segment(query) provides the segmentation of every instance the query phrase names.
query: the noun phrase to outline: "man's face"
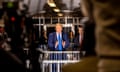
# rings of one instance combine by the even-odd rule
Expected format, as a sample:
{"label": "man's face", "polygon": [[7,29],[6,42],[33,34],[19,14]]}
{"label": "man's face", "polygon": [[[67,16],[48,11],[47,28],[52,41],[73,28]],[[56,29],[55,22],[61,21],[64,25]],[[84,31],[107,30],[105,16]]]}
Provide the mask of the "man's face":
{"label": "man's face", "polygon": [[77,29],[79,30],[79,34],[83,33],[83,29],[84,28],[80,27]]}
{"label": "man's face", "polygon": [[62,27],[59,25],[57,25],[56,28],[56,32],[60,32],[58,33],[62,32]]}

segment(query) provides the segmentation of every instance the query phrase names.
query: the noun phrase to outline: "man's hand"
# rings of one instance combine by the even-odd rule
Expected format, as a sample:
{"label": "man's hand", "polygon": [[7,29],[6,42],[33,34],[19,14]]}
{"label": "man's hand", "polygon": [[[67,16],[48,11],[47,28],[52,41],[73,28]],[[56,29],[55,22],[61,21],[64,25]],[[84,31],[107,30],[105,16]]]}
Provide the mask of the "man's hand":
{"label": "man's hand", "polygon": [[63,49],[65,46],[66,42],[64,40],[62,43]]}
{"label": "man's hand", "polygon": [[56,49],[58,45],[58,41],[56,41],[55,46]]}

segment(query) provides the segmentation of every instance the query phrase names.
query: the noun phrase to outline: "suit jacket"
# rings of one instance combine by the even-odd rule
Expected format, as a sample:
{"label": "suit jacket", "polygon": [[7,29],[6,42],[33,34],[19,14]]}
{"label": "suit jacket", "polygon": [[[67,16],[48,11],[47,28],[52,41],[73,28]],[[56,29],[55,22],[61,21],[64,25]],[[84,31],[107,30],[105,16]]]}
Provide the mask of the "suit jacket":
{"label": "suit jacket", "polygon": [[[82,43],[81,45],[79,39],[80,41],[79,37],[80,39],[80,34],[79,34],[75,37],[74,42],[74,47],[79,49],[80,51],[83,45]],[[83,43],[83,40],[82,41]]]}
{"label": "suit jacket", "polygon": [[[49,34],[48,43],[48,47],[51,49],[49,50],[56,51],[58,50],[58,48],[55,48],[55,44],[57,40],[57,37],[56,32],[51,33]],[[62,40],[66,42],[65,47],[64,46],[63,50],[66,50],[67,47],[68,49],[69,45],[69,39],[66,33],[62,32]]]}
{"label": "suit jacket", "polygon": [[80,47],[79,36],[80,35],[77,35],[74,40],[75,46],[76,47]]}

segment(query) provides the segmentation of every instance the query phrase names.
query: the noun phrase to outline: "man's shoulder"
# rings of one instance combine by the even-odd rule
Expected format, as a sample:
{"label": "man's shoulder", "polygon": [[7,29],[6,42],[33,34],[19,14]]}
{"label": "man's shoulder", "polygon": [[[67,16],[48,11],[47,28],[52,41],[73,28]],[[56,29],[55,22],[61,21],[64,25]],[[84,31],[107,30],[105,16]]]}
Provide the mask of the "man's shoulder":
{"label": "man's shoulder", "polygon": [[55,32],[53,32],[48,35],[52,36],[50,35],[55,35]]}

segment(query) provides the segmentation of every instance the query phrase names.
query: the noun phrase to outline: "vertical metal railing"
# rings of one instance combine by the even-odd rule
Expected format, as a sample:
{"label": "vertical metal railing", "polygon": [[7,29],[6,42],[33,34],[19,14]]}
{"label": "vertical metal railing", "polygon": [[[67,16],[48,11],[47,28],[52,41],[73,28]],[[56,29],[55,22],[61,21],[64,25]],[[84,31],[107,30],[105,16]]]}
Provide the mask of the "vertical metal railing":
{"label": "vertical metal railing", "polygon": [[[41,65],[42,71],[43,72],[62,72],[61,69],[63,65],[71,63],[79,62],[80,60],[80,52],[78,51],[43,51],[44,53],[43,59],[41,63],[39,63],[43,65]],[[66,56],[66,58],[64,59],[59,59],[58,60],[59,56],[57,56],[61,54],[65,54],[61,56],[64,57],[62,56]],[[51,54],[53,57],[56,56],[56,58],[51,58]],[[56,66],[53,66],[54,65]]]}

